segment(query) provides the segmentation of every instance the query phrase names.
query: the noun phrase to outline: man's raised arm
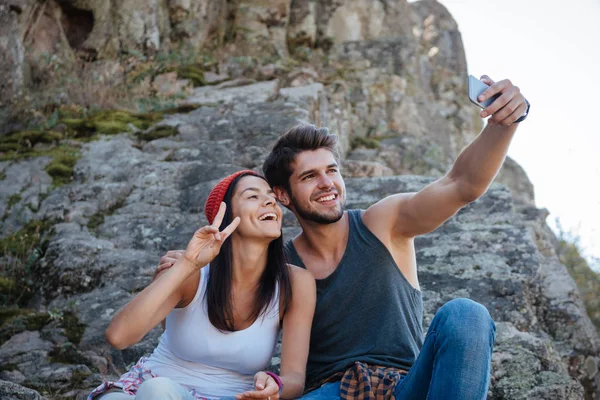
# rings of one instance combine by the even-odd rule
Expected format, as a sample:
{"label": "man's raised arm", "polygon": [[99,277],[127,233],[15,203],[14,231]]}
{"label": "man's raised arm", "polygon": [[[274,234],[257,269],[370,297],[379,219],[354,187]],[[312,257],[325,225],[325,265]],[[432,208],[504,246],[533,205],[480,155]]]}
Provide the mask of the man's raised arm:
{"label": "man's raised arm", "polygon": [[510,143],[518,126],[515,122],[526,113],[528,106],[518,87],[514,86],[508,79],[495,83],[488,77],[484,75],[481,80],[491,86],[479,97],[480,102],[497,94],[501,94],[492,104],[481,112],[481,117],[491,116],[482,132],[461,152],[450,171],[443,177],[437,180],[416,193],[406,193],[389,196],[371,207],[368,211],[378,222],[387,224],[392,237],[404,237],[408,238],[433,231],[456,213],[459,209],[483,195],[502,166]]}

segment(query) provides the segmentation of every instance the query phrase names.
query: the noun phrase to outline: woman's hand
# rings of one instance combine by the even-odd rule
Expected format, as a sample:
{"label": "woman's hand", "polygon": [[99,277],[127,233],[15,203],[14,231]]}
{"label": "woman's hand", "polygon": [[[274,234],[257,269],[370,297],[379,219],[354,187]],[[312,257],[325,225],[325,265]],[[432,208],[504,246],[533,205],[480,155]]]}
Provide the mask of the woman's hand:
{"label": "woman's hand", "polygon": [[247,391],[243,393],[239,394],[234,397],[239,400],[252,399],[256,399],[275,400],[279,399],[279,387],[277,383],[273,378],[262,371],[259,372],[254,375],[255,391]]}
{"label": "woman's hand", "polygon": [[240,218],[236,217],[224,230],[220,232],[219,228],[222,222],[226,208],[226,204],[222,202],[212,225],[208,225],[196,231],[188,244],[183,256],[188,261],[195,265],[196,269],[199,269],[211,262],[218,254],[225,239],[236,229],[240,222]]}

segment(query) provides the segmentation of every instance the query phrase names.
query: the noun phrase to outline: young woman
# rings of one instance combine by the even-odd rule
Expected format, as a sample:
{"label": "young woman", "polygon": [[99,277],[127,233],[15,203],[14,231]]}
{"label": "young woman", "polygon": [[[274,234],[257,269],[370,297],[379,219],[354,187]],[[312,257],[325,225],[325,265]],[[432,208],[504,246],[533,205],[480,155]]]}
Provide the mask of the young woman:
{"label": "young woman", "polygon": [[[224,179],[213,188],[206,202],[205,212],[209,225],[196,231],[182,256],[176,258],[174,265],[163,272],[114,317],[106,332],[107,342],[120,350],[138,342],[154,327],[166,318],[166,329],[152,355],[142,359],[116,382],[105,382],[89,395],[87,399],[117,400],[134,399],[213,399],[217,398],[260,399],[297,398],[303,393],[311,324],[315,306],[316,292],[314,278],[306,270],[285,264],[281,231],[282,212],[267,181],[255,172],[246,170],[238,172]],[[269,364],[281,326],[282,332],[281,376],[263,371]]]}

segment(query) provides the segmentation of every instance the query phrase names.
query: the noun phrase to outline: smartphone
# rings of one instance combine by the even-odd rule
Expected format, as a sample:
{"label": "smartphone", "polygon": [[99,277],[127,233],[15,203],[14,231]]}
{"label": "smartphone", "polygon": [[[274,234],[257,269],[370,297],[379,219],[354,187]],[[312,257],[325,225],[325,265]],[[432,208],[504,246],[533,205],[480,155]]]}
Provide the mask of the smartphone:
{"label": "smartphone", "polygon": [[478,101],[478,96],[486,90],[489,86],[473,76],[469,74],[468,85],[468,96],[471,102],[478,106],[482,108],[486,108],[494,102],[500,95],[498,94],[482,102]]}

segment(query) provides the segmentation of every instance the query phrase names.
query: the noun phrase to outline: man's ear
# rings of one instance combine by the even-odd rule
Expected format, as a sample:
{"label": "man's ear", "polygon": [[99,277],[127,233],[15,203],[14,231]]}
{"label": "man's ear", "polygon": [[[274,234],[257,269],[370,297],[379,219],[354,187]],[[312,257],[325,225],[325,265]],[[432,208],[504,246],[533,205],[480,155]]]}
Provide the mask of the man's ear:
{"label": "man's ear", "polygon": [[273,188],[273,192],[274,191],[278,201],[283,205],[288,208],[290,204],[290,198],[286,190],[279,186],[277,186]]}

